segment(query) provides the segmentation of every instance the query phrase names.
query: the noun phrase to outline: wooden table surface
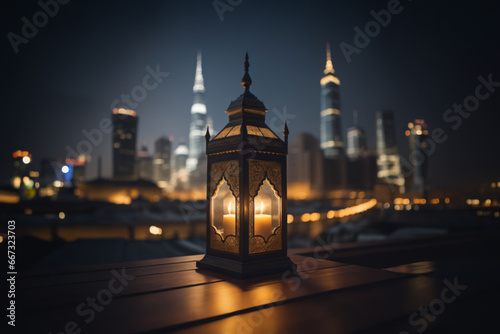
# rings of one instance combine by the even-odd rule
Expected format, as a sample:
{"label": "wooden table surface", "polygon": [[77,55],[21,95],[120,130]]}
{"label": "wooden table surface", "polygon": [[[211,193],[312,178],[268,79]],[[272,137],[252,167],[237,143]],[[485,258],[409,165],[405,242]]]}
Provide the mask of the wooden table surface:
{"label": "wooden table surface", "polygon": [[[399,260],[397,264],[384,268],[335,261],[335,254],[326,259],[315,258],[309,249],[291,251],[290,257],[299,267],[298,273],[239,280],[221,274],[197,269],[196,262],[202,255],[76,268],[60,269],[26,273],[18,277],[18,329],[25,333],[231,333],[359,333],[416,332],[422,327],[410,324],[409,317],[420,308],[427,306],[440,296],[446,286],[444,279],[451,281],[458,276],[460,283],[467,282],[467,288],[436,320],[428,321],[428,333],[458,325],[454,317],[463,314],[476,314],[474,319],[463,318],[459,329],[467,328],[470,320],[477,320],[484,316],[482,323],[487,324],[494,299],[500,295],[495,283],[500,278],[499,261],[493,257],[469,258],[463,256],[434,259],[425,258],[420,261],[406,262]],[[428,247],[459,248],[472,242],[468,236],[453,247],[448,240]],[[404,243],[382,243],[374,249],[393,249],[399,254]],[[344,252],[355,252],[359,258],[364,255],[359,245],[339,247]],[[121,287],[120,281],[115,278],[126,273],[125,285],[117,294],[109,291]],[[102,301],[94,312],[87,303],[97,297]],[[498,242],[476,238],[474,242],[491,243],[496,250]],[[381,263],[387,262],[388,253],[382,255]],[[371,247],[365,251],[371,254],[375,251]],[[485,309],[478,313],[478,305]]]}

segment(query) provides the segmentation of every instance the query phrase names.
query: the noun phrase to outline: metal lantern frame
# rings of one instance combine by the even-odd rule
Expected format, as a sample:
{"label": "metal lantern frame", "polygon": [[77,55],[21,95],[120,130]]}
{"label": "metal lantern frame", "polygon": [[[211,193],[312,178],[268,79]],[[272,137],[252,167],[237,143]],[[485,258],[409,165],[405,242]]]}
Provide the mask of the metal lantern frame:
{"label": "metal lantern frame", "polygon": [[[229,122],[212,140],[207,128],[206,140],[207,166],[207,219],[206,256],[196,264],[200,269],[210,269],[242,278],[283,271],[296,268],[287,255],[287,208],[286,159],[288,147],[288,130],[286,124],[283,132],[284,140],[280,139],[265,123],[266,107],[249,89],[252,82],[248,72],[249,65],[247,53],[244,64],[245,74],[241,82],[245,89],[244,93],[231,103],[226,111],[229,116]],[[255,200],[264,187],[271,187],[274,197],[266,199],[271,215],[256,213]],[[223,192],[234,196],[234,214],[231,213],[231,204],[227,205],[228,201],[218,197],[220,188],[224,187]],[[221,212],[228,205],[229,214],[224,214],[221,221]],[[232,229],[233,215],[235,225]]]}

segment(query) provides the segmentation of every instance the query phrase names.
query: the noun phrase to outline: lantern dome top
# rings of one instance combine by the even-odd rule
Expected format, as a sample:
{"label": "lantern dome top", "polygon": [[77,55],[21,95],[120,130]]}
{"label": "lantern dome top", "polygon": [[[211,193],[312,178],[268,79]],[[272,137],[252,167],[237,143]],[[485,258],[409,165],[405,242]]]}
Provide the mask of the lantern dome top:
{"label": "lantern dome top", "polygon": [[252,83],[252,80],[249,74],[249,69],[250,65],[248,59],[248,51],[245,56],[244,69],[245,72],[241,82],[242,85],[245,89],[244,93],[230,103],[226,112],[231,114],[231,110],[232,111],[243,108],[255,110],[255,109],[265,113],[267,110],[263,102],[258,99],[255,95],[250,92],[250,87]]}
{"label": "lantern dome top", "polygon": [[232,101],[228,107],[228,110],[225,112],[229,112],[229,110],[240,107],[246,107],[258,109],[262,109],[262,111],[267,111],[267,109],[262,101],[261,101],[253,94],[249,91],[247,90],[236,99]]}
{"label": "lantern dome top", "polygon": [[284,133],[285,141],[280,138],[276,134],[265,122],[265,115],[267,110],[263,102],[250,92],[250,88],[252,81],[248,72],[249,67],[248,56],[248,52],[245,57],[244,67],[245,73],[241,81],[244,91],[240,96],[231,102],[226,112],[229,117],[229,121],[220,132],[211,139],[210,133],[207,133],[205,137],[207,145],[206,149],[207,155],[219,154],[244,151],[257,151],[263,154],[287,154],[287,128]]}

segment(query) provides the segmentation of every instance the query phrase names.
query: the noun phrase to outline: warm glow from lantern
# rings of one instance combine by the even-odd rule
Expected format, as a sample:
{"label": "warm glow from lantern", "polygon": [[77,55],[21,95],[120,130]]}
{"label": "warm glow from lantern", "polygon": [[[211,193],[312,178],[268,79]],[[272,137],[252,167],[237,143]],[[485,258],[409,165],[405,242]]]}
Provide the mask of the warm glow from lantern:
{"label": "warm glow from lantern", "polygon": [[231,234],[235,236],[235,224],[236,220],[235,219],[235,215],[232,211],[233,202],[229,200],[228,207],[228,214],[224,214],[223,217],[223,223],[224,233],[226,236]]}
{"label": "warm glow from lantern", "polygon": [[269,237],[272,233],[272,216],[269,214],[264,214],[264,203],[261,199],[260,203],[259,208],[260,209],[258,214],[255,214],[254,231],[254,235],[260,235],[264,237],[265,238]]}

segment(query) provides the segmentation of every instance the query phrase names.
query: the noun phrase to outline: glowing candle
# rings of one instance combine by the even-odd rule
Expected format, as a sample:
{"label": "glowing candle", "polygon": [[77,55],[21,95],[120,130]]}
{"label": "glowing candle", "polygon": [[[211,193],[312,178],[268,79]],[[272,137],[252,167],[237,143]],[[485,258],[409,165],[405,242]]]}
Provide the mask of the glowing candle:
{"label": "glowing candle", "polygon": [[260,235],[264,237],[264,238],[268,238],[272,233],[272,219],[271,215],[261,213],[263,212],[263,203],[261,200],[260,207],[260,212],[259,214],[255,214],[254,227],[254,235]]}
{"label": "glowing candle", "polygon": [[228,205],[228,214],[223,214],[223,219],[224,235],[226,235],[226,236],[230,234],[235,235],[235,218],[236,218],[234,213],[231,213],[232,209],[232,201],[230,201]]}

